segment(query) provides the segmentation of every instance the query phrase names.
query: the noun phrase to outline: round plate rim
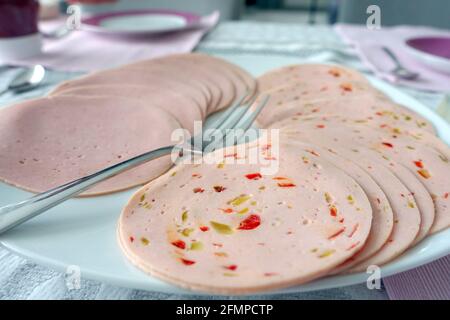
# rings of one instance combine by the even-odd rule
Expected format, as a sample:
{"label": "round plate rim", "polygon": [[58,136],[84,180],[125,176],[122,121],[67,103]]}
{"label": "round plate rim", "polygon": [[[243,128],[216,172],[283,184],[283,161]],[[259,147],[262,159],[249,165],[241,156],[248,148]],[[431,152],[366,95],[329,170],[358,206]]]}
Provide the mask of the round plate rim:
{"label": "round plate rim", "polygon": [[[435,70],[439,68],[441,72],[445,72],[446,73],[450,72],[450,58],[448,58],[428,52],[418,48],[411,43],[415,41],[427,39],[447,39],[450,45],[450,37],[444,37],[434,36],[432,37],[415,37],[407,39],[405,41],[406,48],[413,57],[420,62]],[[443,69],[448,71],[441,70]]]}
{"label": "round plate rim", "polygon": [[[146,9],[144,10],[131,10],[108,12],[93,15],[82,19],[81,21],[83,30],[90,32],[103,34],[131,36],[136,35],[158,34],[189,29],[199,25],[201,18],[199,15],[189,12],[165,9]],[[104,28],[100,25],[100,22],[106,19],[116,17],[147,15],[158,15],[156,14],[177,16],[185,20],[186,25],[180,27],[176,27],[158,30],[112,30]]]}

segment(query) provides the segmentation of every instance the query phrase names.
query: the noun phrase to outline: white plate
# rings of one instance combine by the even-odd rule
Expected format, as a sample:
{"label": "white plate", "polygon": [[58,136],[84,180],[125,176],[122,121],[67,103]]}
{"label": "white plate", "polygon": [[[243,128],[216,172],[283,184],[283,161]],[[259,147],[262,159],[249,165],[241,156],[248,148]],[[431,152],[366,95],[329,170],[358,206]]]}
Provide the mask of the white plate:
{"label": "white plate", "polygon": [[[8,249],[38,263],[63,272],[72,264],[80,267],[82,277],[106,282],[125,287],[172,293],[190,293],[146,275],[130,264],[123,256],[117,244],[115,230],[118,217],[123,206],[136,189],[128,191],[101,197],[71,200],[28,222],[0,236],[0,243]],[[392,275],[433,261],[450,253],[450,229],[429,237],[397,259],[382,267],[382,276]],[[450,145],[450,129],[447,123],[428,108],[409,96],[382,81],[370,78],[374,85],[398,102],[408,106],[428,119],[435,125],[440,136],[446,143]],[[253,74],[258,75],[270,69],[284,65],[303,62],[297,59],[284,57],[254,55],[222,56],[243,67]],[[350,275],[329,277],[304,285],[277,291],[280,292],[301,292],[345,286],[365,282],[368,275],[364,273]],[[31,194],[0,183],[0,205],[24,199]]]}
{"label": "white plate", "polygon": [[103,13],[86,18],[82,22],[83,30],[97,33],[121,36],[152,35],[163,33],[183,30],[197,26],[200,21],[200,17],[192,13],[178,11],[159,9],[147,9],[145,10],[121,11]]}

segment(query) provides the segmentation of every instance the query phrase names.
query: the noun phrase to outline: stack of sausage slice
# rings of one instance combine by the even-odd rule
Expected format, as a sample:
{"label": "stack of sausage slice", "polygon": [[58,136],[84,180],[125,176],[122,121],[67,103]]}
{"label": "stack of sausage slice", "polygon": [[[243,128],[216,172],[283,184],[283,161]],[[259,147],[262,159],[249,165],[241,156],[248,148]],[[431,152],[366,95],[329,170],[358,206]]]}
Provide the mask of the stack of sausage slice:
{"label": "stack of sausage slice", "polygon": [[[370,86],[365,79],[353,71],[347,69],[322,65],[305,65],[285,68],[268,73],[260,78],[260,87],[278,97],[260,118],[261,123],[267,124],[272,128],[280,129],[282,143],[312,150],[317,158],[332,159],[333,164],[345,171],[359,183],[371,200],[373,212],[373,226],[364,249],[336,269],[334,273],[363,271],[370,265],[382,265],[395,258],[430,234],[448,228],[450,224],[450,188],[448,182],[450,149],[434,134],[433,126],[418,115],[394,103]],[[303,79],[308,76],[314,79],[307,85],[292,83],[293,79]],[[373,190],[374,185],[378,185],[378,195]],[[369,179],[376,184],[365,185]],[[291,92],[285,96],[279,92]],[[365,175],[367,181],[360,180]],[[382,190],[383,197],[379,196]]]}
{"label": "stack of sausage slice", "polygon": [[[243,70],[223,60],[202,54],[182,54],[151,60],[92,74],[61,84],[46,97],[21,103],[0,110],[0,180],[34,192],[41,192],[89,174],[147,151],[172,144],[171,133],[178,127],[193,131],[194,121],[203,120],[211,113],[226,107],[236,98],[255,91],[257,82]],[[96,195],[118,191],[148,182],[168,170],[171,165],[170,157],[166,157],[138,167],[103,182],[83,194]]]}
{"label": "stack of sausage slice", "polygon": [[[273,145],[262,146],[258,144],[236,149],[232,148],[218,151],[213,155],[216,159],[200,165],[183,164],[175,167],[165,175],[147,185],[132,197],[120,217],[118,232],[119,240],[125,254],[133,264],[157,277],[190,289],[235,294],[266,290],[299,284],[327,274],[359,252],[366,242],[372,223],[372,212],[371,203],[364,191],[354,179],[325,159],[312,157],[310,151],[293,145],[280,146],[279,155],[276,159],[268,152]],[[275,175],[263,175],[260,164],[248,160],[254,158],[254,153],[278,163],[279,169]],[[240,164],[236,164],[232,159],[239,159]]]}
{"label": "stack of sausage slice", "polygon": [[[141,189],[130,199],[119,221],[118,238],[125,255],[142,270],[170,282],[190,289],[233,294],[255,292],[301,284],[326,275],[364,271],[371,265],[381,266],[391,261],[432,233],[445,229],[450,225],[449,148],[435,136],[433,126],[419,115],[393,102],[374,88],[357,72],[340,67],[324,65],[300,65],[286,67],[269,72],[257,79],[260,93],[270,93],[271,100],[258,119],[260,126],[280,130],[279,140],[268,136],[239,148],[227,148],[213,153],[217,161],[200,164],[183,164]],[[269,163],[280,169],[274,174],[263,174],[264,169]],[[262,160],[256,163],[249,160],[256,158]]]}

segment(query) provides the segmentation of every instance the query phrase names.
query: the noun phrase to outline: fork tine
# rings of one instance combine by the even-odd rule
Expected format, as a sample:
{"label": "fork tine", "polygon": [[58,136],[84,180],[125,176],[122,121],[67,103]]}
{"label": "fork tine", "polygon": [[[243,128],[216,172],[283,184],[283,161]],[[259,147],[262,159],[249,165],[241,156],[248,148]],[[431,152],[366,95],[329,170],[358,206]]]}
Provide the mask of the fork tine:
{"label": "fork tine", "polygon": [[[203,138],[203,150],[207,150],[213,151],[217,147],[219,143],[223,142],[223,138],[225,137],[226,133],[219,139],[210,142],[211,135],[215,132],[220,132],[222,135],[222,131],[234,128],[236,124],[247,111],[251,104],[253,103],[254,99],[250,99],[247,106],[242,109],[238,109],[240,108],[243,101],[249,97],[248,93],[247,95],[243,97],[235,104],[224,113],[215,123],[222,122],[216,127],[212,127],[213,131],[208,134],[205,134]],[[208,142],[206,146],[204,142]]]}
{"label": "fork tine", "polygon": [[[203,150],[208,149],[211,151],[215,150],[219,143],[224,141],[224,140],[228,135],[230,130],[234,129],[239,127],[239,124],[248,112],[253,105],[257,98],[256,95],[249,100],[248,104],[240,110],[234,109],[234,112],[230,112],[229,117],[215,130],[221,130],[219,131],[225,130],[225,134],[218,140],[211,142],[204,147]],[[263,99],[265,100],[257,106],[256,110],[252,114],[251,119],[243,123],[246,125],[244,132],[248,130],[247,124],[249,127],[254,121],[264,105],[267,103],[267,99]]]}
{"label": "fork tine", "polygon": [[[211,128],[216,129],[220,126],[224,125],[223,124],[228,118],[243,102],[244,101],[249,98],[250,93],[248,90],[242,97],[234,102],[232,106],[227,109],[222,115],[214,121],[212,125],[210,125]],[[211,134],[212,133],[206,133],[203,129],[202,131],[202,136],[198,135],[193,136],[187,141],[190,145],[190,151],[195,150],[196,150],[196,143],[200,138],[201,140],[201,144],[203,147],[204,142],[210,138]],[[203,151],[206,148],[202,147]]]}
{"label": "fork tine", "polygon": [[202,147],[203,150],[209,149],[211,151],[215,150],[219,143],[224,141],[222,140],[226,135],[226,133],[221,137],[222,139],[215,140],[211,142],[210,139],[212,134],[218,131],[222,133],[223,130],[232,129],[234,128],[236,124],[247,111],[253,103],[256,97],[251,99],[248,103],[243,109],[239,109],[243,101],[249,97],[248,93],[247,95],[243,96],[239,101],[226,111],[215,123],[222,122],[216,127],[212,127],[213,131],[208,134],[204,134],[203,139],[203,145],[206,142],[210,142]]}
{"label": "fork tine", "polygon": [[[247,99],[249,95],[249,94],[248,90],[245,95],[244,95],[239,99],[230,107],[217,119],[216,119],[210,127],[216,129],[223,125],[223,124],[229,117],[243,102],[243,101]],[[209,138],[210,134],[208,135],[204,135],[203,140]]]}
{"label": "fork tine", "polygon": [[270,99],[270,95],[265,95],[264,97],[254,111],[247,117],[244,116],[237,124],[237,127],[243,129],[245,133],[251,126],[253,124],[257,117],[261,112],[267,104],[268,100]]}
{"label": "fork tine", "polygon": [[255,101],[257,97],[255,96],[246,104],[240,107],[242,108],[233,112],[233,116],[228,117],[228,119],[226,119],[222,125],[217,128],[219,130],[230,129],[234,129],[239,122],[242,118],[252,106]]}
{"label": "fork tine", "polygon": [[[246,133],[250,128],[260,113],[267,104],[268,101],[270,97],[269,95],[265,95],[264,97],[259,103],[255,110],[250,112],[251,113],[247,112],[246,113],[238,123],[236,124],[236,128],[242,129],[242,133],[238,136],[233,137],[235,138],[234,144],[236,145],[240,142],[239,141]],[[226,139],[226,136],[223,138]]]}

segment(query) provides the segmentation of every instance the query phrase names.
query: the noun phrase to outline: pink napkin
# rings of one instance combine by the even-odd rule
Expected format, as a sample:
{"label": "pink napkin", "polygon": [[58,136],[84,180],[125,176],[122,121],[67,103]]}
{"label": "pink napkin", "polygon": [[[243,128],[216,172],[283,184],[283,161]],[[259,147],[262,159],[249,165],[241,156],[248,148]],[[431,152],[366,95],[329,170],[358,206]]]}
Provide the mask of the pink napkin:
{"label": "pink napkin", "polygon": [[390,299],[397,300],[450,300],[450,256],[447,256],[434,262],[418,268],[383,279],[385,287]]}
{"label": "pink napkin", "polygon": [[[404,41],[409,38],[421,36],[445,36],[450,37],[450,32],[448,31],[425,27],[402,26],[394,27],[383,27],[379,30],[370,30],[364,25],[337,24],[335,27],[336,32],[341,35],[344,41],[354,47],[358,55],[367,66],[378,76],[386,80],[397,84],[406,86],[421,90],[444,92],[450,92],[450,76],[432,70],[418,61],[407,52],[407,48]],[[392,50],[405,67],[419,73],[420,77],[415,80],[407,80],[397,79],[388,72],[394,68],[394,64],[381,47],[385,46]]]}
{"label": "pink napkin", "polygon": [[[9,61],[10,64],[22,65],[41,64],[50,68],[62,71],[94,71],[122,65],[136,61],[176,53],[183,53],[192,51],[204,35],[217,24],[219,17],[219,12],[215,12],[202,18],[200,27],[193,29],[154,36],[142,37],[129,37],[125,38],[101,35],[79,30],[74,31],[65,37],[58,39],[44,39],[43,54],[19,61]],[[41,22],[40,30],[54,30],[62,25],[61,21]]]}

